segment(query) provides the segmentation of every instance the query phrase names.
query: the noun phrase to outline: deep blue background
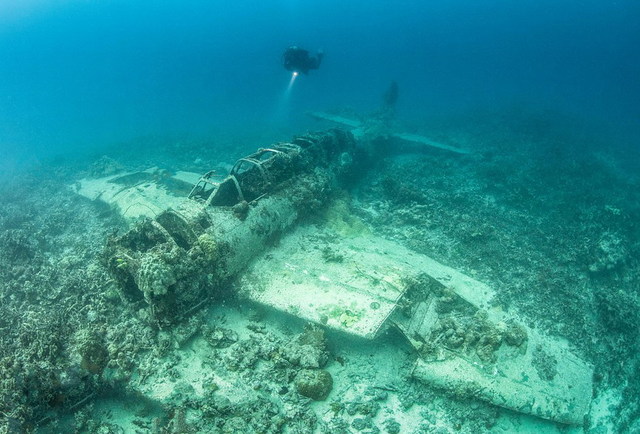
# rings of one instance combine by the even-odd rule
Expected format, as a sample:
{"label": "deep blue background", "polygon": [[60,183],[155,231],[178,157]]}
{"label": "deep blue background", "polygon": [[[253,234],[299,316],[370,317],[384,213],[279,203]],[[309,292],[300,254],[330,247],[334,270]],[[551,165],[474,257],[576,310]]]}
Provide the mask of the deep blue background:
{"label": "deep blue background", "polygon": [[[637,0],[603,1],[554,0],[324,1],[113,0],[106,1],[3,0],[0,6],[0,159],[9,160],[90,148],[142,135],[181,132],[204,134],[215,129],[295,127],[304,110],[345,106],[371,112],[379,103],[381,94],[393,78],[401,85],[400,116],[415,119],[477,107],[500,107],[516,103],[534,107],[552,108],[623,125],[640,124],[640,58],[640,4]],[[322,68],[298,79],[288,101],[282,99],[290,75],[280,67],[280,54],[290,43],[327,52]]]}

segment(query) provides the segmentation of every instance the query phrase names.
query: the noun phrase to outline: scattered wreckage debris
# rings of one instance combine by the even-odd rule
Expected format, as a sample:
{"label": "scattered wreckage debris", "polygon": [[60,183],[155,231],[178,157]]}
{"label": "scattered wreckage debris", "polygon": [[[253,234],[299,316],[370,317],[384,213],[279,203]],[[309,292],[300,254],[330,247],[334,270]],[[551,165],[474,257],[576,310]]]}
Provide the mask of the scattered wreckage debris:
{"label": "scattered wreckage debris", "polygon": [[[411,374],[415,378],[459,397],[474,397],[508,409],[566,424],[581,425],[591,400],[593,367],[570,352],[567,343],[524,325],[515,313],[501,312],[490,287],[432,259],[366,231],[345,235],[327,225],[300,225],[307,217],[316,216],[331,205],[333,194],[351,170],[357,155],[354,135],[338,129],[296,137],[290,143],[278,143],[238,160],[227,178],[217,183],[211,171],[193,182],[182,198],[167,193],[167,186],[148,180],[118,190],[112,186],[119,177],[80,181],[79,193],[115,206],[124,216],[132,209],[154,209],[153,213],[136,213],[150,218],[136,222],[126,234],[109,239],[105,254],[109,270],[119,284],[123,299],[141,309],[161,328],[186,319],[195,309],[232,291],[243,298],[352,335],[372,340],[390,326],[399,330],[415,348],[418,356]],[[132,180],[156,171],[125,175]],[[156,195],[146,194],[157,189],[166,191]]]}

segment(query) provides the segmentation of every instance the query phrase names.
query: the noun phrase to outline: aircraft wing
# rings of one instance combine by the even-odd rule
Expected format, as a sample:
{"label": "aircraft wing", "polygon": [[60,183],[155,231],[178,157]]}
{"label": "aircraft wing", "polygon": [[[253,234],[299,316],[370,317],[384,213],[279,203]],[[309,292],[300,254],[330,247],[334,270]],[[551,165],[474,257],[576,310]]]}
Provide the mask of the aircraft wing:
{"label": "aircraft wing", "polygon": [[[593,367],[573,354],[565,341],[541,333],[529,326],[515,313],[505,313],[495,305],[495,293],[490,287],[464,274],[423,255],[414,252],[395,242],[370,234],[350,235],[340,234],[327,227],[303,226],[281,239],[278,247],[265,253],[249,266],[236,283],[239,295],[255,302],[312,322],[356,336],[373,339],[389,326],[397,327],[419,353],[411,376],[434,386],[455,393],[465,389],[477,397],[502,407],[567,424],[580,425],[591,401]],[[462,346],[452,351],[443,337],[448,325],[460,320],[462,325],[465,319],[483,331],[486,337],[481,337],[476,349]],[[483,350],[481,342],[493,335],[506,335],[514,319],[523,339],[519,343],[503,343],[491,351],[493,360],[481,359],[475,353]],[[438,348],[437,354],[430,357],[424,348]],[[427,288],[414,283],[427,278]]]}
{"label": "aircraft wing", "polygon": [[93,201],[100,201],[118,209],[123,217],[132,220],[142,217],[155,217],[167,209],[172,208],[183,202],[186,195],[201,176],[196,173],[180,171],[172,174],[165,170],[154,167],[143,171],[133,172],[126,172],[100,178],[84,178],[70,186],[76,193]]}
{"label": "aircraft wing", "polygon": [[468,150],[437,142],[430,139],[426,137],[420,135],[405,133],[392,133],[391,136],[397,139],[405,141],[424,146],[427,146],[450,151],[461,154],[467,154],[470,152]]}
{"label": "aircraft wing", "polygon": [[309,112],[308,115],[316,119],[325,120],[343,125],[352,128],[358,128],[362,126],[362,122],[357,120],[348,118],[341,116],[331,114],[324,112]]}
{"label": "aircraft wing", "polygon": [[[461,154],[468,154],[469,150],[441,143],[420,135],[407,133],[391,133],[390,136],[396,139],[418,145],[420,147],[431,147]],[[330,121],[353,129],[352,132],[356,138],[360,138],[364,136],[366,132],[365,124],[361,121],[345,117],[324,112],[309,112],[308,115],[316,119]]]}

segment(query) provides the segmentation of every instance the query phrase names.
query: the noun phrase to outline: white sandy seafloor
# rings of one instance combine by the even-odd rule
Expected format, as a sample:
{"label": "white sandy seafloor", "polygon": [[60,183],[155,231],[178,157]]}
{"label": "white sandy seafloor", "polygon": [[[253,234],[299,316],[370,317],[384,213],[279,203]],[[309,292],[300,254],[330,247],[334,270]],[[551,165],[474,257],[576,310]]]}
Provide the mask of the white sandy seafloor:
{"label": "white sandy seafloor", "polygon": [[[479,152],[464,158],[438,152],[390,157],[368,173],[353,190],[337,198],[342,218],[429,256],[493,287],[506,309],[518,312],[531,326],[568,340],[575,352],[595,366],[594,397],[585,427],[569,427],[502,409],[467,397],[448,395],[409,378],[415,351],[394,329],[370,341],[327,330],[325,347],[299,345],[306,326],[302,321],[242,300],[216,302],[174,329],[160,331],[148,326],[143,315],[121,300],[100,259],[106,238],[118,227],[121,233],[127,226],[113,211],[76,195],[66,186],[87,175],[102,176],[114,170],[141,170],[155,166],[201,173],[214,166],[220,169],[264,143],[239,148],[231,141],[217,153],[205,154],[203,143],[174,142],[135,154],[136,150],[104,152],[111,159],[59,163],[44,180],[38,171],[24,175],[17,187],[1,191],[7,206],[0,211],[2,291],[0,309],[0,382],[0,428],[7,432],[318,432],[408,433],[539,432],[633,432],[638,426],[636,371],[638,294],[632,291],[639,281],[640,267],[634,255],[640,250],[636,220],[639,204],[632,198],[639,182],[622,167],[620,156],[579,141],[579,157],[570,149],[554,149],[553,136],[562,135],[561,146],[568,147],[572,134],[546,117],[523,130],[523,119],[505,118],[509,127],[455,119],[431,126],[428,132]],[[333,388],[325,401],[312,401],[296,393],[293,378],[298,370],[317,363],[332,374]],[[87,351],[101,354],[105,364],[103,371],[82,360]],[[555,152],[551,169],[541,148]]]}

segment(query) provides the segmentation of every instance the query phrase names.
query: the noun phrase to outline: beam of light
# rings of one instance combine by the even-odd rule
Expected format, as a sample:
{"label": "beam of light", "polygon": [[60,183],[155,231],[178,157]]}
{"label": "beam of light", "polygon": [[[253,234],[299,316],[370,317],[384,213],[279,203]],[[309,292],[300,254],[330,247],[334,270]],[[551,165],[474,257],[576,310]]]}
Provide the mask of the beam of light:
{"label": "beam of light", "polygon": [[286,123],[289,116],[290,103],[289,102],[291,92],[295,81],[299,74],[296,70],[291,75],[291,77],[285,90],[274,112],[273,121],[274,124]]}
{"label": "beam of light", "polygon": [[294,71],[291,76],[289,83],[285,92],[285,98],[287,98],[291,91],[293,85],[296,79],[299,74],[297,71]]}

